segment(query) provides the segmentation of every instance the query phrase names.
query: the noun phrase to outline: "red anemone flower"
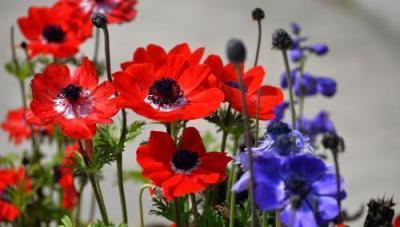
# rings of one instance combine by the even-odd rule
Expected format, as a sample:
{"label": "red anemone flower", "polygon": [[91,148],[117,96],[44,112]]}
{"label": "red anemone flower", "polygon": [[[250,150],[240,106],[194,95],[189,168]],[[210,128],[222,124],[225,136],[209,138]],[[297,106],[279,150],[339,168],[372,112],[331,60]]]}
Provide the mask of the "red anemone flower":
{"label": "red anemone flower", "polygon": [[[246,92],[246,101],[248,113],[249,116],[254,118],[256,117],[257,101],[257,97],[258,89],[261,89],[259,117],[262,120],[271,120],[274,116],[273,109],[284,100],[282,89],[276,87],[267,85],[263,86],[261,85],[263,81],[265,74],[263,67],[257,66],[250,69],[246,72],[243,72],[245,67],[241,67],[244,85]],[[232,108],[240,112],[242,111],[241,93],[237,79],[236,70],[234,65],[230,64],[223,66],[222,60],[217,55],[211,55],[206,59],[205,63],[211,67],[214,74],[209,78],[208,83],[212,86],[220,87],[224,92],[226,101],[228,101],[232,106]]]}
{"label": "red anemone flower", "polygon": [[189,120],[201,118],[208,116],[217,109],[224,98],[223,92],[217,88],[205,88],[203,85],[204,80],[209,77],[211,73],[210,68],[206,65],[198,63],[203,52],[202,48],[197,50],[192,53],[186,43],[178,46],[167,53],[160,47],[155,45],[148,45],[146,49],[140,48],[135,51],[133,61],[122,64],[123,71],[114,73],[114,85],[120,95],[117,99],[117,106],[121,108],[130,108],[138,114],[157,121],[170,122],[178,120]]}
{"label": "red anemone flower", "polygon": [[191,193],[196,193],[205,190],[207,186],[220,183],[226,178],[225,168],[231,159],[223,152],[207,152],[204,146],[198,131],[192,127],[184,129],[179,146],[176,147],[172,138],[165,132],[152,131],[150,137],[148,144],[141,145],[137,150],[137,161],[143,169],[143,175],[151,180],[154,184],[162,189],[165,197],[169,200]]}
{"label": "red anemone flower", "polygon": [[121,23],[130,21],[134,19],[137,13],[134,7],[136,6],[138,0],[61,0],[60,3],[68,5],[73,7],[77,7],[84,13],[88,15],[92,15],[94,13],[99,13],[103,14],[107,16],[108,23]]}
{"label": "red anemone flower", "polygon": [[79,49],[79,45],[87,38],[91,35],[91,24],[87,22],[89,19],[83,19],[84,15],[75,10],[69,10],[64,7],[54,7],[50,8],[46,7],[30,7],[27,17],[20,17],[18,20],[18,24],[22,33],[28,40],[28,49],[31,57],[40,54],[50,54],[58,58],[69,57],[77,53]]}
{"label": "red anemone flower", "polygon": [[64,158],[62,164],[59,169],[60,177],[58,181],[62,189],[62,207],[71,210],[75,207],[79,200],[79,193],[76,188],[74,183],[74,179],[72,166],[73,164],[73,160],[75,156],[75,152],[80,150],[78,142],[73,145],[67,146],[66,149]]}
{"label": "red anemone flower", "polygon": [[10,222],[15,220],[20,214],[19,208],[10,201],[10,190],[16,190],[20,193],[26,193],[31,190],[32,184],[29,178],[25,174],[25,168],[20,168],[14,169],[8,168],[10,169],[0,169],[0,222],[4,221],[8,221]]}
{"label": "red anemone flower", "polygon": [[25,110],[22,106],[21,108],[15,109],[9,111],[5,120],[1,125],[1,128],[9,133],[9,140],[14,142],[15,144],[19,144],[25,139],[29,139],[32,134],[32,130],[36,133],[47,135],[52,135],[52,125],[47,125],[42,127],[34,126],[31,127],[25,117]]}
{"label": "red anemone flower", "polygon": [[32,111],[40,120],[42,124],[59,124],[63,133],[67,136],[77,139],[89,139],[96,134],[96,123],[112,123],[112,117],[116,114],[117,110],[113,99],[108,99],[113,95],[114,91],[112,84],[106,81],[99,85],[95,65],[85,57],[81,64],[71,76],[67,66],[62,64],[51,64],[47,66],[43,73],[36,74],[31,83],[33,100],[30,105]]}

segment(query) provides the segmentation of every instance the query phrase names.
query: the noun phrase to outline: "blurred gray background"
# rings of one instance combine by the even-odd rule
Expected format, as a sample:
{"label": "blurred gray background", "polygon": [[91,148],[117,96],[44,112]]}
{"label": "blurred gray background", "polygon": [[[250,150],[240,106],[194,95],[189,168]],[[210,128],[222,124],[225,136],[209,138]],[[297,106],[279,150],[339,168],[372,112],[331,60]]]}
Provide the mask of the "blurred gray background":
{"label": "blurred gray background", "polygon": [[[289,23],[293,21],[300,23],[303,28],[303,33],[309,37],[311,41],[327,43],[332,51],[327,57],[312,59],[307,65],[308,70],[318,75],[328,75],[334,77],[339,84],[338,93],[333,99],[313,98],[306,101],[306,114],[311,117],[323,108],[329,111],[340,134],[346,139],[347,151],[341,157],[342,170],[348,195],[345,206],[350,212],[357,210],[360,205],[365,203],[372,197],[391,196],[400,203],[400,119],[399,85],[400,81],[400,1],[396,0],[304,0],[300,1],[280,0],[139,0],[137,19],[131,23],[111,26],[112,71],[118,70],[120,62],[130,59],[135,48],[152,43],[160,44],[168,49],[181,42],[188,42],[193,48],[205,46],[207,54],[216,53],[225,56],[224,50],[227,40],[232,37],[242,38],[248,46],[249,64],[252,64],[256,43],[256,24],[251,18],[251,11],[256,7],[260,7],[266,11],[266,18],[263,22],[263,36],[260,63],[267,68],[268,74],[266,81],[271,84],[278,85],[283,66],[280,53],[271,50],[271,32],[278,27],[288,28]],[[2,32],[0,44],[0,60],[1,66],[10,59],[8,32],[11,25],[15,25],[18,17],[26,14],[29,6],[49,5],[55,1],[41,0],[0,0],[0,28]],[[17,81],[0,69],[0,119],[4,120],[7,110],[21,106]],[[116,166],[108,166],[104,171],[105,180],[101,182],[110,216],[118,224],[121,218],[118,192],[115,186],[116,176]],[[135,226],[138,221],[138,185],[127,183],[126,189],[130,226]],[[129,145],[124,154],[124,164],[126,169],[136,168],[135,151],[138,142],[146,138],[150,130],[158,127],[153,125],[147,125],[144,134],[133,143]],[[6,134],[0,131],[0,155],[9,152],[19,152],[30,146],[26,143],[17,147],[10,144]],[[88,40],[81,51],[92,57],[93,40]],[[85,192],[83,210],[87,211],[90,198],[89,193]],[[209,130],[213,130],[210,126],[201,121],[194,124]],[[164,222],[164,220],[153,217],[146,217],[147,222]],[[141,118],[130,112],[130,120]],[[360,222],[348,223],[353,226],[361,226]],[[149,202],[145,207],[146,212],[151,207]],[[48,153],[53,154],[55,150],[49,149]],[[18,34],[18,42],[23,39]]]}

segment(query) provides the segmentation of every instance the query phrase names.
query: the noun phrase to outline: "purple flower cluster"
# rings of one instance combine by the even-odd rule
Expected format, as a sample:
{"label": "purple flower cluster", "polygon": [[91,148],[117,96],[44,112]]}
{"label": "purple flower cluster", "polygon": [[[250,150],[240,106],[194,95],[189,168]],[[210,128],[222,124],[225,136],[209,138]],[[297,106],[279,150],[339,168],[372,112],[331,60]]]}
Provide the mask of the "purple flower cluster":
{"label": "purple flower cluster", "polygon": [[[302,73],[300,68],[296,68],[291,71],[291,78],[293,83],[294,93],[297,96],[314,96],[318,94],[327,97],[331,97],[335,95],[337,89],[337,85],[335,80],[326,76],[315,76],[308,72]],[[284,90],[288,88],[287,78],[286,73],[281,73],[281,86]]]}
{"label": "purple flower cluster", "polygon": [[[285,226],[291,226],[295,227],[308,226],[312,227],[327,223],[337,217],[339,213],[339,207],[337,202],[336,183],[336,176],[331,167],[325,164],[323,160],[316,156],[310,143],[308,138],[302,135],[299,131],[293,130],[285,123],[278,121],[273,121],[268,126],[264,138],[260,143],[258,147],[252,148],[254,160],[255,196],[257,205],[261,210],[266,211],[280,210],[280,216],[281,220]],[[247,151],[239,155],[236,161],[246,171],[231,189],[235,192],[240,192],[247,189],[249,182],[249,163]],[[345,195],[342,182],[341,187],[340,199],[344,199]]]}

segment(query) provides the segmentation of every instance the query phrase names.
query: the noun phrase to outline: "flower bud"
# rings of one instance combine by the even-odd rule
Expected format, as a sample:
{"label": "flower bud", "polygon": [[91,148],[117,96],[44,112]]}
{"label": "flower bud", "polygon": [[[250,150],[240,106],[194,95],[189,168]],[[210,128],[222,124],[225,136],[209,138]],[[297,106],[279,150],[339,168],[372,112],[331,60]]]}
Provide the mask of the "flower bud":
{"label": "flower bud", "polygon": [[22,41],[20,45],[21,48],[26,49],[27,47],[27,43],[24,41]]}
{"label": "flower bud", "polygon": [[246,58],[246,49],[242,41],[237,39],[232,39],[228,41],[227,48],[227,56],[230,62],[236,64],[240,64],[244,62]]}
{"label": "flower bud", "polygon": [[252,18],[255,20],[261,20],[265,18],[265,14],[263,10],[260,8],[255,8],[252,12]]}
{"label": "flower bud", "polygon": [[285,51],[291,48],[293,42],[292,39],[288,33],[283,29],[277,29],[273,34],[272,40],[272,44],[274,48]]}
{"label": "flower bud", "polygon": [[98,13],[94,13],[92,16],[92,22],[95,26],[99,28],[103,28],[106,27],[107,23],[107,18],[104,14]]}
{"label": "flower bud", "polygon": [[343,138],[333,133],[326,133],[323,137],[322,141],[322,145],[323,145],[325,149],[329,149],[333,151],[342,152],[344,151],[345,147],[344,141]]}
{"label": "flower bud", "polygon": [[392,220],[394,216],[394,211],[393,206],[395,205],[392,199],[388,199],[382,198],[380,199],[371,199],[369,203],[367,204],[368,208],[368,212],[364,226],[365,227],[390,226],[391,226]]}

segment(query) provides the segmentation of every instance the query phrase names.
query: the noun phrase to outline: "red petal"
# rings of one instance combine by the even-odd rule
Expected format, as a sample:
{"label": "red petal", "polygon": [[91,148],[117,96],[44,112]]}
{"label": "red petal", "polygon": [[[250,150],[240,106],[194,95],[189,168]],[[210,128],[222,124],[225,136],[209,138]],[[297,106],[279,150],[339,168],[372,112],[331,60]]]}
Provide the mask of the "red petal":
{"label": "red petal", "polygon": [[205,65],[197,65],[189,67],[185,70],[178,80],[178,83],[181,88],[184,92],[185,95],[187,95],[193,90],[201,84],[209,74],[210,72],[209,68]]}
{"label": "red petal", "polygon": [[173,155],[176,151],[176,148],[173,140],[168,133],[157,131],[151,131],[150,137],[148,145],[149,145],[149,149],[151,153],[155,160],[156,160],[169,163],[171,160]]}
{"label": "red petal", "polygon": [[79,120],[75,119],[71,120],[63,120],[60,125],[61,127],[61,131],[67,136],[76,139],[89,139],[93,137],[96,133],[96,125],[88,125]]}
{"label": "red petal", "polygon": [[185,149],[190,151],[198,153],[200,156],[206,153],[206,150],[202,141],[202,139],[197,129],[193,127],[187,127],[189,128],[185,128],[182,134],[182,136],[179,148],[181,149]]}
{"label": "red petal", "polygon": [[82,60],[81,64],[75,71],[71,79],[72,82],[84,88],[91,90],[95,89],[98,83],[98,78],[95,64],[92,62],[86,57],[85,56]]}
{"label": "red petal", "polygon": [[265,73],[265,72],[262,66],[258,66],[250,69],[243,77],[243,81],[247,90],[247,94],[251,94],[256,92],[260,87],[264,77]]}

